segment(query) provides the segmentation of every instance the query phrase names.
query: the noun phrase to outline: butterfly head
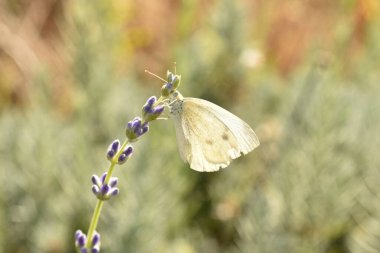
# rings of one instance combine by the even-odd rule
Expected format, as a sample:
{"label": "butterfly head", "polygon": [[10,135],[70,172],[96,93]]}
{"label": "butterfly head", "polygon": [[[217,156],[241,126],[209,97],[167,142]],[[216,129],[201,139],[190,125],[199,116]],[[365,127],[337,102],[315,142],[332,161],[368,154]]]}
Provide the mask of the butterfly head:
{"label": "butterfly head", "polygon": [[179,91],[175,90],[172,94],[169,95],[169,104],[171,104],[176,101],[180,101],[183,100],[183,96],[182,95]]}

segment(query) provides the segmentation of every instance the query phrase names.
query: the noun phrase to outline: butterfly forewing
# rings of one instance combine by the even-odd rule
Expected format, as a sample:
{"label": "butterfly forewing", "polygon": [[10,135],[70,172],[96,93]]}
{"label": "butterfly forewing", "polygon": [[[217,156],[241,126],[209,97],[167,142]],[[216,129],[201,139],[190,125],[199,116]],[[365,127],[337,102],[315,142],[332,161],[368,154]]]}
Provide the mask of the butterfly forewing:
{"label": "butterfly forewing", "polygon": [[205,100],[193,98],[185,98],[181,101],[181,113],[175,114],[174,119],[181,158],[189,163],[191,168],[198,171],[215,171],[228,166],[231,160],[239,157],[241,153],[246,154],[259,145],[259,142],[253,130],[243,121],[236,116],[224,109],[212,103]]}

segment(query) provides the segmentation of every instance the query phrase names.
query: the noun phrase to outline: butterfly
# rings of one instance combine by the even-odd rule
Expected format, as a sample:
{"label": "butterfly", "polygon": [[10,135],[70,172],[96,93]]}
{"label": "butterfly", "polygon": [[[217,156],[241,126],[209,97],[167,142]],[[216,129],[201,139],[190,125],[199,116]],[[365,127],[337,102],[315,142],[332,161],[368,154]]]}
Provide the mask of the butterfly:
{"label": "butterfly", "polygon": [[[197,98],[185,97],[177,90],[181,76],[172,73],[168,71],[167,80],[160,78],[166,82],[162,89],[161,101],[165,101],[170,110],[169,117],[173,119],[175,128],[179,152],[182,160],[189,163],[191,169],[201,172],[210,172],[217,171],[228,166],[232,160],[237,158],[250,152],[261,144],[260,143],[255,133],[249,125],[237,116],[217,105],[206,100]],[[159,77],[148,71],[145,71],[157,77]]]}

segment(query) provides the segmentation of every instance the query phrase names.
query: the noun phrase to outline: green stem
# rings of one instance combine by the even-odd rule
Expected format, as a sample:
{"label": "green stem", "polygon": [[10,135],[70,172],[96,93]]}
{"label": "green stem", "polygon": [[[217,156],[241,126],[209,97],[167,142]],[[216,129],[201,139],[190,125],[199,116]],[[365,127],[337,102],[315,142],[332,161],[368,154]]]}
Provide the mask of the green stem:
{"label": "green stem", "polygon": [[[87,239],[86,248],[89,249],[91,248],[92,239],[96,229],[100,216],[104,201],[99,199],[95,207],[90,224],[87,235]],[[108,184],[111,178],[114,169],[119,157],[124,150],[127,145],[129,141],[125,140],[118,152],[111,161],[104,183]]]}
{"label": "green stem", "polygon": [[100,200],[98,200],[96,205],[94,211],[91,221],[87,236],[87,240],[86,247],[88,249],[90,249],[92,241],[92,238],[96,229],[97,225],[101,212],[104,201]]}

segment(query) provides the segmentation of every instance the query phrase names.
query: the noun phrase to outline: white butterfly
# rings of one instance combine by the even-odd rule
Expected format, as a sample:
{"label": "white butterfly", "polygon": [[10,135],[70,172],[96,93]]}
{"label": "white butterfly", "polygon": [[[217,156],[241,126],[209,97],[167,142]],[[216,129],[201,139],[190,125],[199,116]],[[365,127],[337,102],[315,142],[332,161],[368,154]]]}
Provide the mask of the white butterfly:
{"label": "white butterfly", "polygon": [[247,123],[228,111],[208,101],[195,98],[185,98],[176,90],[171,96],[172,101],[170,104],[170,114],[174,121],[179,151],[181,158],[189,163],[191,168],[197,171],[204,172],[208,172],[217,171],[228,166],[232,160],[250,152],[259,145],[259,140],[254,132]]}
{"label": "white butterfly", "polygon": [[177,90],[181,77],[168,71],[168,80],[165,80],[150,72],[145,71],[163,80],[166,84],[163,86],[161,99],[169,101],[170,115],[174,122],[180,156],[184,161],[189,163],[192,169],[201,172],[210,172],[217,171],[228,166],[232,160],[250,152],[259,145],[259,141],[256,135],[248,124],[230,112],[206,100],[195,98],[184,98]]}

